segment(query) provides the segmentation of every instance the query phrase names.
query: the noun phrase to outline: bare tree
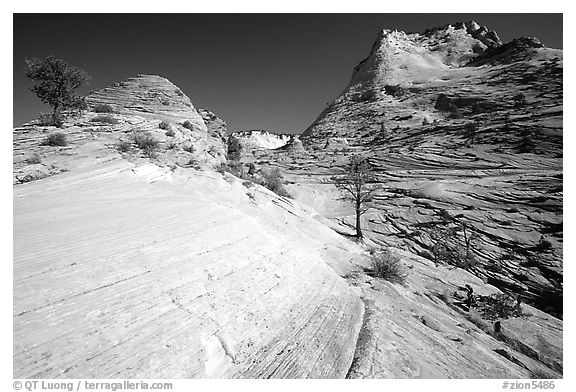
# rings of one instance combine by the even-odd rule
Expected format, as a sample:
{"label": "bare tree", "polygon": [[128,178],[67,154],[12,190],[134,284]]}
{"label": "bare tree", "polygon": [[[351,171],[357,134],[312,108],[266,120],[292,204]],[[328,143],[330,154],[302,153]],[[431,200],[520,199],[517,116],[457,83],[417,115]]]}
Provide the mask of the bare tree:
{"label": "bare tree", "polygon": [[475,142],[476,135],[479,129],[479,125],[478,122],[471,122],[467,124],[466,123],[464,130],[464,135],[468,141],[468,146],[472,146]]}
{"label": "bare tree", "polygon": [[466,259],[470,261],[474,260],[473,249],[477,240],[481,237],[475,232],[471,231],[466,223],[462,222],[461,224],[462,228],[466,253]]}
{"label": "bare tree", "polygon": [[432,249],[435,263],[440,261],[466,269],[473,267],[477,263],[474,253],[477,241],[480,237],[467,223],[460,220],[461,216],[442,221],[436,229],[429,234],[434,241]]}
{"label": "bare tree", "polygon": [[343,198],[352,201],[355,207],[356,221],[356,236],[358,241],[362,241],[364,237],[361,226],[361,216],[370,208],[369,204],[372,200],[375,189],[368,186],[368,183],[373,179],[372,168],[366,157],[359,155],[353,155],[346,167],[343,175],[339,176],[335,176],[331,178],[338,189],[342,191],[344,195]]}

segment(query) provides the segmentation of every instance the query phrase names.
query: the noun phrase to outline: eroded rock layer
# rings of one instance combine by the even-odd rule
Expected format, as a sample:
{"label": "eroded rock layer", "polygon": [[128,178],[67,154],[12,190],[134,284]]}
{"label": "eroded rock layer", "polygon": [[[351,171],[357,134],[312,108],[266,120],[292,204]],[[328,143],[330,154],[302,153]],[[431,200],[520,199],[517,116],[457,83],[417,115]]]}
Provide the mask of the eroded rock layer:
{"label": "eroded rock layer", "polygon": [[[476,263],[465,266],[486,280],[509,292],[518,293],[541,309],[562,317],[563,179],[562,123],[563,119],[563,55],[561,50],[547,48],[534,38],[521,38],[504,45],[486,29],[469,22],[413,34],[384,30],[379,36],[368,58],[356,67],[352,80],[344,91],[300,137],[312,153],[276,160],[295,175],[291,179],[311,187],[310,191],[294,190],[313,203],[309,196],[342,167],[352,153],[366,154],[377,171],[378,194],[365,218],[370,238],[378,243],[400,247],[434,260],[439,238],[447,227],[461,229],[456,235],[444,236],[456,248],[464,242],[463,224],[476,239],[472,251]],[[333,140],[348,141],[334,148]],[[349,225],[354,224],[351,216],[342,221]],[[334,199],[331,217],[339,204]],[[324,197],[319,208],[326,211]],[[340,210],[341,216],[352,212]]]}
{"label": "eroded rock layer", "polygon": [[109,105],[118,112],[125,112],[144,116],[151,115],[156,118],[164,116],[179,121],[188,121],[199,131],[206,132],[206,125],[188,97],[175,85],[165,78],[155,75],[139,75],[92,93],[85,99],[90,106]]}
{"label": "eroded rock layer", "polygon": [[241,131],[232,133],[239,141],[245,150],[264,149],[275,149],[280,148],[289,143],[292,138],[292,135],[284,134],[278,134],[262,130],[252,130],[248,131]]}
{"label": "eroded rock layer", "polygon": [[357,253],[353,245],[310,217],[306,211],[260,187],[250,199],[239,179],[185,169],[173,171],[150,164],[134,164],[116,158],[108,162],[18,186],[14,193],[14,378],[188,378],[192,377],[295,378],[344,378],[352,360],[363,313],[362,301],[334,269],[346,269],[350,258],[334,255]]}

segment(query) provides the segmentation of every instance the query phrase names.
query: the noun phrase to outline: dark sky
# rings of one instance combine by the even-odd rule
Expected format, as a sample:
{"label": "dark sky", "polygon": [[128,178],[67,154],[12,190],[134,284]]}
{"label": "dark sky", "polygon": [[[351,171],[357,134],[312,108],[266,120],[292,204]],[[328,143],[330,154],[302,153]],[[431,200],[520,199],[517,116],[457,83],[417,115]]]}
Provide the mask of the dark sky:
{"label": "dark sky", "polygon": [[329,101],[333,100],[348,83],[354,66],[367,56],[379,30],[387,28],[409,31],[418,31],[459,21],[474,20],[497,32],[504,43],[519,36],[535,36],[549,47],[562,48],[562,14],[164,14],[14,14],[14,126],[19,125],[37,116],[38,112],[50,110],[27,88],[31,85],[24,77],[24,59],[53,55],[89,72],[93,76],[89,87],[80,93],[86,93],[139,74],[156,74],[168,78],[188,95],[195,106],[209,108],[228,123],[228,130],[265,129],[280,132],[301,132],[317,117]]}

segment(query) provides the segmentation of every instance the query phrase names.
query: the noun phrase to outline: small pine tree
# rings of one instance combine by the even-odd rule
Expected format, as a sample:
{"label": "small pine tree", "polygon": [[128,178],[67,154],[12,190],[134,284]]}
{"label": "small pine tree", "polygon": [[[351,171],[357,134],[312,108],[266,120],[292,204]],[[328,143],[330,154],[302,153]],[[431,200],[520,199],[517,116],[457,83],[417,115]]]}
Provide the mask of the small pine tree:
{"label": "small pine tree", "polygon": [[43,102],[49,105],[53,108],[52,116],[55,123],[57,123],[61,111],[66,109],[81,110],[87,107],[83,98],[75,93],[76,89],[86,84],[90,77],[86,71],[69,65],[63,60],[50,56],[42,60],[34,58],[30,60],[26,58],[26,77],[33,81],[34,85],[31,89]]}
{"label": "small pine tree", "polygon": [[237,137],[233,136],[235,135],[230,135],[228,139],[227,146],[227,153],[228,159],[229,159],[233,161],[239,161],[242,155],[242,152],[243,148]]}

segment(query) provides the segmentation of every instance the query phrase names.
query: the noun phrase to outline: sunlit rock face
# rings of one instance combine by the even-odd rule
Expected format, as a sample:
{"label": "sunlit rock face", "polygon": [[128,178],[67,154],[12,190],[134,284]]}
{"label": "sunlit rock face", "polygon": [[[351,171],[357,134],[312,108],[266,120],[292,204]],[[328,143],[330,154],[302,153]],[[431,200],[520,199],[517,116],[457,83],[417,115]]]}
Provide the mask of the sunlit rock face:
{"label": "sunlit rock face", "polygon": [[[379,34],[368,57],[355,68],[352,78],[342,93],[319,116],[302,135],[301,140],[316,154],[302,157],[302,161],[291,165],[291,173],[301,173],[308,182],[310,173],[333,175],[352,153],[366,154],[377,171],[380,193],[374,200],[374,209],[365,216],[365,223],[374,241],[404,248],[433,260],[437,235],[447,226],[453,225],[460,229],[459,235],[448,239],[456,245],[463,241],[462,223],[466,224],[477,236],[474,251],[476,263],[469,267],[479,276],[505,290],[517,294],[539,307],[558,316],[562,315],[563,183],[562,123],[563,119],[563,51],[544,47],[536,38],[519,38],[503,45],[495,33],[471,21],[432,29],[419,34],[385,30]],[[334,141],[345,137],[350,148],[324,149]]]}
{"label": "sunlit rock face", "polygon": [[[363,316],[363,301],[342,277],[352,266],[352,260],[362,258],[363,250],[313,218],[311,209],[279,196],[258,184],[247,190],[242,179],[213,170],[225,161],[224,139],[227,124],[207,108],[196,111],[184,93],[166,79],[155,76],[139,76],[90,94],[88,111],[68,116],[62,128],[43,126],[35,121],[14,129],[14,371],[15,378],[344,378],[352,361]],[[47,136],[60,132],[67,142],[62,145],[46,145]],[[140,135],[152,140],[144,146],[137,143]]]}
{"label": "sunlit rock face", "polygon": [[86,99],[89,105],[108,104],[118,111],[137,114],[145,116],[149,115],[170,117],[176,120],[189,121],[200,131],[206,131],[206,125],[188,97],[184,94],[182,90],[167,79],[156,75],[139,75],[92,93]]}
{"label": "sunlit rock face", "polygon": [[[216,166],[226,160],[223,137],[226,124],[213,113],[206,109],[196,110],[188,97],[182,90],[167,79],[156,75],[139,75],[96,91],[85,97],[90,110],[83,115],[69,118],[65,126],[70,132],[77,132],[95,131],[99,137],[114,137],[118,140],[132,140],[134,134],[145,133],[151,136],[160,143],[155,153],[158,160],[170,165],[187,165]],[[117,123],[96,120],[110,116]],[[111,113],[101,113],[103,106]],[[101,132],[106,129],[108,133]]]}
{"label": "sunlit rock face", "polygon": [[[295,200],[282,197],[246,177],[213,170],[225,161],[225,122],[208,109],[194,109],[188,98],[169,81],[157,76],[138,76],[88,96],[89,110],[66,120],[61,130],[31,122],[13,130],[13,251],[13,377],[23,378],[561,378],[563,371],[563,324],[561,319],[563,226],[562,203],[562,51],[544,48],[531,38],[500,45],[496,34],[471,22],[429,30],[421,34],[383,33],[375,44],[374,59],[359,66],[349,87],[311,126],[303,138],[258,135],[258,153],[246,154],[257,171],[278,168]],[[371,209],[363,218],[366,244],[353,242],[353,210],[331,183],[330,177],[341,172],[351,154],[365,154],[377,172],[371,186],[378,186]],[[463,246],[462,222],[475,237],[471,250],[475,261],[458,267],[434,257],[435,235],[446,227],[459,228],[446,238],[446,245]],[[378,247],[387,245],[406,275],[402,284],[373,275],[372,260]],[[507,291],[519,314],[501,316],[492,308],[479,306]],[[144,132],[158,142],[154,149],[139,148],[133,137]],[[66,146],[47,146],[45,137],[58,131],[67,136]],[[466,306],[467,288],[473,290],[478,306]],[[95,113],[95,107],[108,103],[113,113]],[[389,55],[396,41],[403,49]],[[393,66],[380,66],[379,56]],[[469,123],[478,124],[471,136]]]}
{"label": "sunlit rock face", "polygon": [[289,143],[293,136],[286,134],[278,134],[263,130],[251,130],[247,131],[241,131],[232,133],[238,140],[245,149],[276,149],[284,146]]}
{"label": "sunlit rock face", "polygon": [[119,158],[92,162],[90,167],[71,167],[71,171],[16,186],[14,196],[14,378],[344,378],[352,361],[363,314],[362,300],[340,275],[349,268],[351,259],[360,257],[360,249],[311,217],[308,210],[283,199],[264,188],[254,185],[250,199],[240,178],[186,168],[171,169],[144,162],[132,162]]}

